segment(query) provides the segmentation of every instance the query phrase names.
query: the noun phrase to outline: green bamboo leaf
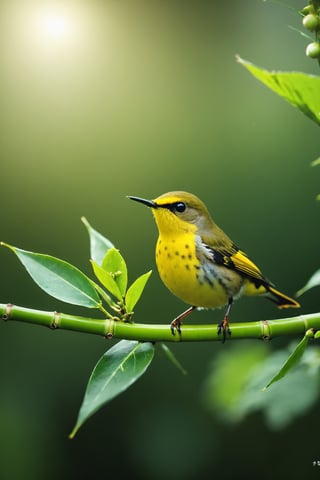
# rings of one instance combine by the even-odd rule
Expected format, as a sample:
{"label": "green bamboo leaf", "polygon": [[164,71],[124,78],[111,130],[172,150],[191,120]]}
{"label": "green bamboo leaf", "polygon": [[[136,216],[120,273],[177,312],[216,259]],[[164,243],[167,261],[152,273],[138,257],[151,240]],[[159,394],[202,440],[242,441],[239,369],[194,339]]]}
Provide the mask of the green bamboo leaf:
{"label": "green bamboo leaf", "polygon": [[[276,433],[292,424],[298,417],[303,418],[313,405],[317,403],[319,396],[319,373],[320,361],[318,347],[308,346],[298,366],[291,370],[289,374],[274,386],[262,392],[262,387],[267,384],[272,375],[286,360],[296,345],[288,352],[288,348],[270,351],[269,345],[263,344],[242,346],[239,341],[230,352],[221,351],[215,358],[210,370],[210,374],[204,390],[206,407],[211,411],[214,416],[229,424],[233,423],[237,424],[257,412],[261,413],[261,421],[266,423],[269,428]],[[237,365],[237,375],[234,374],[234,365]]]}
{"label": "green bamboo leaf", "polygon": [[152,272],[151,269],[150,271],[143,274],[136,279],[129,288],[126,295],[125,299],[126,309],[128,313],[132,312],[141,295],[150,276]]}
{"label": "green bamboo leaf", "polygon": [[317,158],[311,162],[311,166],[314,167],[320,165],[320,157]]}
{"label": "green bamboo leaf", "polygon": [[286,361],[282,367],[279,371],[268,383],[262,390],[265,390],[271,385],[286,376],[289,371],[300,361],[303,355],[309,340],[310,336],[306,334]]}
{"label": "green bamboo leaf", "polygon": [[12,250],[17,256],[29,274],[38,286],[47,293],[55,298],[68,303],[93,308],[99,308],[101,304],[100,298],[90,279],[76,267],[60,259],[47,255],[32,252],[24,250],[3,243],[1,244]]}
{"label": "green bamboo leaf", "polygon": [[87,230],[89,235],[90,243],[90,255],[93,260],[99,265],[101,265],[104,257],[109,249],[114,247],[111,241],[106,238],[92,227],[84,216],[81,219]]}
{"label": "green bamboo leaf", "polygon": [[288,25],[288,28],[295,32],[299,34],[310,42],[313,41],[313,37],[308,33],[307,33],[299,28],[297,28],[291,25]]}
{"label": "green bamboo leaf", "polygon": [[305,285],[305,286],[300,289],[296,294],[296,296],[300,296],[312,288],[319,286],[320,286],[320,269],[313,274],[309,280]]}
{"label": "green bamboo leaf", "polygon": [[73,438],[84,422],[105,404],[124,391],[142,376],[153,359],[154,352],[154,348],[153,344],[148,342],[144,343],[122,340],[115,345],[104,354],[95,366],[88,383],[83,402],[81,406],[75,426],[69,437]]}
{"label": "green bamboo leaf", "polygon": [[112,276],[118,286],[121,294],[121,298],[124,298],[126,292],[127,286],[128,276],[127,271],[127,267],[124,259],[120,253],[116,248],[110,248],[106,254],[102,262],[102,268]]}
{"label": "green bamboo leaf", "polygon": [[166,356],[177,369],[184,375],[188,374],[187,373],[187,372],[172,351],[165,343],[161,342],[160,345],[160,346],[165,354]]}
{"label": "green bamboo leaf", "polygon": [[319,125],[320,125],[320,77],[299,72],[286,72],[268,71],[256,66],[253,64],[238,57],[238,61],[255,77],[272,90],[290,103]]}
{"label": "green bamboo leaf", "polygon": [[123,298],[119,288],[116,282],[110,273],[108,272],[91,259],[91,264],[95,275],[104,287],[115,297],[119,300],[121,301]]}

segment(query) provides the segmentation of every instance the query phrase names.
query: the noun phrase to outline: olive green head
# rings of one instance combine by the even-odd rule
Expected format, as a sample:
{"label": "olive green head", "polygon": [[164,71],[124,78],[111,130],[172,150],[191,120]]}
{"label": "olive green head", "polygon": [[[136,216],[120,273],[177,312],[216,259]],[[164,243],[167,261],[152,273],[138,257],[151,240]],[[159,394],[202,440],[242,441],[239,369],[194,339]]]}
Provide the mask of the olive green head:
{"label": "olive green head", "polygon": [[142,198],[129,196],[129,198],[144,204],[152,209],[155,219],[159,229],[160,233],[184,231],[189,230],[198,231],[199,233],[207,231],[213,228],[214,223],[204,203],[196,196],[190,193],[182,191],[173,191],[161,195],[153,200],[147,200]]}

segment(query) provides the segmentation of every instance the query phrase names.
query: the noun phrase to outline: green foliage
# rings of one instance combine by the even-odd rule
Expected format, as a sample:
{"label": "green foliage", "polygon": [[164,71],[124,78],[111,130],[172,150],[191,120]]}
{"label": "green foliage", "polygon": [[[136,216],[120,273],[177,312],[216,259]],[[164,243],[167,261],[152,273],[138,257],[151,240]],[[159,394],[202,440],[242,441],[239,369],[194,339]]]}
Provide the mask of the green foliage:
{"label": "green foliage", "polygon": [[[318,400],[320,360],[320,353],[318,348],[309,348],[305,353],[299,364],[277,384],[276,388],[263,389],[275,371],[281,370],[281,366],[285,363],[288,356],[288,349],[271,352],[265,347],[255,346],[249,348],[241,345],[226,353],[222,351],[215,360],[213,364],[204,389],[203,397],[206,408],[226,423],[238,422],[258,411],[264,414],[266,422],[271,429],[280,429],[285,427],[297,417],[305,414],[306,410]],[[295,346],[292,351],[297,351]]]}
{"label": "green foliage", "polygon": [[301,111],[320,126],[320,77],[298,72],[282,72],[268,71],[238,57],[239,63],[245,67],[251,74],[268,87]]}
{"label": "green foliage", "polygon": [[114,246],[111,241],[106,238],[92,227],[84,216],[81,219],[85,226],[88,232],[90,241],[90,258],[94,261],[100,266],[108,250]]}
{"label": "green foliage", "polygon": [[265,390],[274,383],[285,377],[290,370],[300,361],[303,355],[309,340],[309,338],[313,337],[313,332],[311,332],[307,331],[306,334],[296,347],[289,357],[287,359],[284,364],[280,369],[278,373],[272,377],[272,378],[264,388],[263,390]]}
{"label": "green foliage", "polygon": [[[133,313],[133,309],[139,299],[150,276],[151,270],[136,279],[127,291],[128,275],[126,263],[119,251],[115,249],[112,243],[91,227],[87,221],[83,219],[89,234],[90,242],[90,249],[92,257],[91,262],[94,274],[107,291],[105,291],[76,267],[67,262],[52,256],[23,250],[2,242],[1,245],[11,249],[17,256],[35,283],[47,293],[57,299],[69,303],[85,307],[99,309],[110,318],[126,321],[130,319]],[[104,300],[110,308],[118,314],[115,318],[103,305]],[[116,301],[112,300],[109,294],[115,297]]]}
{"label": "green foliage", "polygon": [[320,270],[317,270],[311,277],[305,285],[297,292],[297,296],[301,296],[302,295],[312,288],[313,288],[320,285]]}
{"label": "green foliage", "polygon": [[47,293],[57,299],[68,303],[91,308],[100,308],[101,304],[100,298],[96,290],[87,276],[74,266],[60,259],[47,255],[27,251],[2,243],[2,245],[11,249],[17,256],[29,274],[38,285],[41,288]]}
{"label": "green foliage", "polygon": [[[308,117],[320,126],[320,77],[298,72],[270,72],[238,57],[238,61],[256,78],[301,111]],[[302,24],[306,29],[315,33],[315,41],[308,45],[306,53],[312,58],[320,59],[320,0],[310,1],[300,12],[303,17]],[[298,297],[312,288],[320,285],[320,270],[317,270],[305,285],[297,293]],[[316,158],[311,164],[313,167],[319,165],[320,159]],[[320,194],[316,198],[320,200]]]}
{"label": "green foliage", "polygon": [[184,375],[188,374],[187,373],[187,372],[179,361],[176,357],[172,351],[166,344],[161,342],[160,345],[160,346],[162,350],[166,356],[175,367]]}
{"label": "green foliage", "polygon": [[152,361],[154,353],[154,346],[148,342],[142,343],[134,341],[128,341],[122,340],[106,352],[97,363],[90,377],[84,397],[75,426],[70,435],[70,439],[74,437],[76,433],[84,422],[106,403],[124,391],[144,373]]}
{"label": "green foliage", "polygon": [[102,269],[109,274],[109,276],[113,279],[116,286],[117,286],[120,297],[117,296],[118,299],[122,299],[125,295],[127,288],[128,277],[126,264],[122,256],[119,251],[113,248],[108,251],[103,259],[102,264]]}
{"label": "green foliage", "polygon": [[126,293],[125,299],[125,303],[127,311],[130,313],[132,312],[136,304],[139,300],[147,282],[152,272],[150,271],[143,274],[135,280],[129,288]]}
{"label": "green foliage", "polygon": [[[0,243],[14,252],[36,284],[47,293],[57,299],[65,302],[89,308],[95,308],[101,310],[107,317],[117,321],[130,321],[133,314],[133,310],[140,297],[151,274],[151,270],[137,278],[127,290],[128,274],[126,262],[118,250],[114,248],[113,244],[90,225],[86,219],[82,219],[88,231],[90,243],[91,262],[94,274],[106,290],[103,289],[77,268],[69,263],[51,256],[27,251],[4,243]],[[70,437],[73,437],[82,424],[96,411],[107,402],[125,390],[143,374],[153,358],[154,348],[151,343],[144,343],[122,340],[103,355],[96,366],[90,378],[83,403],[81,407],[76,425]],[[117,312],[115,317],[110,311]],[[105,308],[103,301],[107,304]]]}
{"label": "green foliage", "polygon": [[[95,275],[102,285],[115,297],[122,302],[123,296],[116,281],[116,273],[113,274],[106,263],[106,261],[104,266],[100,266],[92,260],[91,262],[93,269]],[[109,250],[105,257],[110,256],[109,254],[113,250]]]}

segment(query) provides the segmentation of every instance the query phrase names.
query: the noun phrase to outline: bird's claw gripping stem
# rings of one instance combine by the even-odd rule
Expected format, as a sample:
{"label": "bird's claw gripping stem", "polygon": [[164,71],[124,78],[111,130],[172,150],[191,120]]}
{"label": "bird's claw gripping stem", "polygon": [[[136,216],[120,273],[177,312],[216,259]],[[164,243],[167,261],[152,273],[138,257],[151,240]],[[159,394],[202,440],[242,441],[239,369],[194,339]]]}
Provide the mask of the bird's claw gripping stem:
{"label": "bird's claw gripping stem", "polygon": [[218,326],[218,335],[221,335],[222,333],[222,343],[225,343],[227,336],[231,336],[231,330],[229,326],[229,320],[227,316],[225,316],[223,320]]}
{"label": "bird's claw gripping stem", "polygon": [[178,316],[177,318],[172,321],[170,325],[171,332],[173,336],[176,334],[176,330],[180,336],[181,334],[181,322]]}
{"label": "bird's claw gripping stem", "polygon": [[195,306],[191,306],[172,321],[170,325],[172,335],[175,335],[176,331],[181,335],[181,328],[182,320],[193,311],[197,308]]}

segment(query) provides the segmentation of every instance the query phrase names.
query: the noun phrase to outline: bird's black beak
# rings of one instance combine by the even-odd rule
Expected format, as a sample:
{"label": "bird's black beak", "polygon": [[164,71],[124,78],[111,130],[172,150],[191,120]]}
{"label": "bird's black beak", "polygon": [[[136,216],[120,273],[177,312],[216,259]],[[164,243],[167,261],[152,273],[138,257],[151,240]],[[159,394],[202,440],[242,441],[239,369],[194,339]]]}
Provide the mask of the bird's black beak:
{"label": "bird's black beak", "polygon": [[126,198],[128,198],[135,201],[139,202],[151,208],[157,208],[158,206],[154,201],[134,196],[129,196]]}

